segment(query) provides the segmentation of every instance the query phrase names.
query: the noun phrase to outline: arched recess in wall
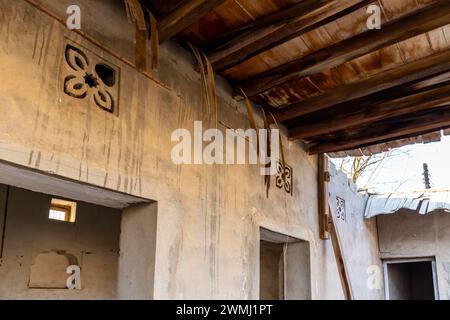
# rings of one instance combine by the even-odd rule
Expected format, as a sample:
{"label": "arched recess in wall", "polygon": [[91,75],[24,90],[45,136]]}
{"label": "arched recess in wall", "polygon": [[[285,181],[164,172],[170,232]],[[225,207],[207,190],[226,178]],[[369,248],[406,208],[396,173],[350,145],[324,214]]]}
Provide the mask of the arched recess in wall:
{"label": "arched recess in wall", "polygon": [[30,275],[29,288],[38,288],[61,289],[66,289],[67,273],[67,268],[71,265],[79,265],[78,259],[72,254],[61,252],[52,251],[50,252],[42,252],[37,255],[30,269]]}

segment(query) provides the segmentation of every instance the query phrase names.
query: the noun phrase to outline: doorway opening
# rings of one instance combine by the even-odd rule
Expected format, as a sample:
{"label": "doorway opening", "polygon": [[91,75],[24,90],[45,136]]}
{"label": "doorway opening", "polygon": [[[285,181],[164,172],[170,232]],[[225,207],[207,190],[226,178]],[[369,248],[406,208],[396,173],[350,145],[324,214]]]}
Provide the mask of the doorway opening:
{"label": "doorway opening", "polygon": [[310,247],[308,242],[262,228],[260,230],[260,300],[311,300]]}
{"label": "doorway opening", "polygon": [[0,299],[142,299],[146,300],[153,299],[155,270],[157,219],[157,202],[147,199],[48,174],[35,170],[0,161]]}
{"label": "doorway opening", "polygon": [[401,259],[385,260],[384,263],[385,285],[385,290],[386,300],[438,300],[438,291],[436,271],[435,260],[434,258],[421,258],[417,259]]}

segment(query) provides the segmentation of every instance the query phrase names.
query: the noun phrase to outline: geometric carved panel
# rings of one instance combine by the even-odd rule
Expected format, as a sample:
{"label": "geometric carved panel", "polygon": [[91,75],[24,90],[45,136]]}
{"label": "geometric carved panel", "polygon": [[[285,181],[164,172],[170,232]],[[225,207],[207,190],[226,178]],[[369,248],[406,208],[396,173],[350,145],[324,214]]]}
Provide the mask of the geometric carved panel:
{"label": "geometric carved panel", "polygon": [[85,103],[91,106],[95,106],[111,113],[117,113],[120,84],[119,83],[120,71],[118,67],[106,61],[90,51],[71,42],[66,44],[64,52],[62,74],[63,84],[63,88],[65,95]]}
{"label": "geometric carved panel", "polygon": [[343,221],[346,221],[346,207],[345,200],[339,197],[336,197],[336,215],[337,219],[339,219]]}
{"label": "geometric carved panel", "polygon": [[293,196],[293,169],[289,165],[285,164],[285,175],[284,179],[282,174],[283,170],[283,167],[281,161],[278,160],[276,164],[277,172],[276,181],[276,185],[279,189],[283,189],[288,193]]}

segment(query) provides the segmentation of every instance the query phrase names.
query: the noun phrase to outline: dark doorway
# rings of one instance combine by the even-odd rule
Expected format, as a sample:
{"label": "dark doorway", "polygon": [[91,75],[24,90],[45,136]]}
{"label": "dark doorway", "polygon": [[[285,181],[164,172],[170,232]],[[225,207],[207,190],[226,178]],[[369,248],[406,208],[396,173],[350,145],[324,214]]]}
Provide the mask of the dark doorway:
{"label": "dark doorway", "polygon": [[307,300],[311,299],[310,253],[310,249],[309,242],[298,239],[277,233],[261,228],[260,233],[260,300]]}
{"label": "dark doorway", "polygon": [[261,240],[260,245],[260,298],[263,300],[284,300],[284,293],[283,285],[284,281],[283,244],[272,243],[267,241]]}
{"label": "dark doorway", "polygon": [[434,261],[429,259],[428,260],[390,261],[385,262],[386,290],[386,300],[437,300],[437,288],[435,278],[435,274]]}

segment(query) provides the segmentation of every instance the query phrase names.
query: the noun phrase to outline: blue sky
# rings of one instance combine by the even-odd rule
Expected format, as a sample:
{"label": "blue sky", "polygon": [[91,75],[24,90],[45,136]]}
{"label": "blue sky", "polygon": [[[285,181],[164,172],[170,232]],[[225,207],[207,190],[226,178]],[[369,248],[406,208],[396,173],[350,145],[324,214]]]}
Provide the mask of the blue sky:
{"label": "blue sky", "polygon": [[431,183],[433,188],[442,189],[450,189],[450,135],[442,138],[442,142],[437,142],[426,144],[421,144],[406,146],[393,151],[393,156],[384,160],[380,166],[375,171],[373,167],[365,173],[358,181],[358,187],[362,188],[368,187],[369,191],[377,192],[410,191],[424,189],[423,176],[423,162],[428,164],[431,177]]}

